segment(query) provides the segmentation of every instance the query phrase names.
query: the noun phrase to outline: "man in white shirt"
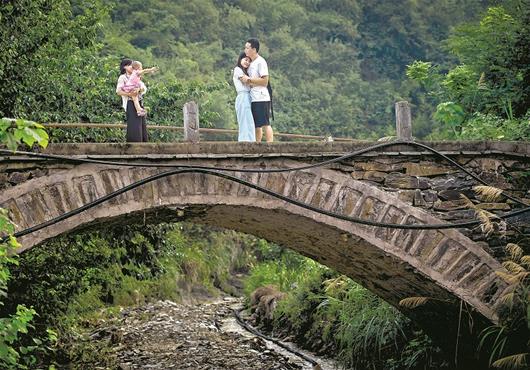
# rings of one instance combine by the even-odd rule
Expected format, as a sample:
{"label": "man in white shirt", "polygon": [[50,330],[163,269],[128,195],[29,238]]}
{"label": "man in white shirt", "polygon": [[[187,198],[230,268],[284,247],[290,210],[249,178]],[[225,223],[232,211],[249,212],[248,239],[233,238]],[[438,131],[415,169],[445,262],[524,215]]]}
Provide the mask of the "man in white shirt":
{"label": "man in white shirt", "polygon": [[241,82],[251,85],[251,103],[252,113],[254,120],[256,136],[256,141],[261,142],[263,135],[263,129],[265,133],[266,142],[273,142],[273,131],[270,124],[271,98],[267,88],[269,77],[268,67],[265,59],[258,54],[260,45],[258,39],[252,38],[246,41],[244,52],[252,61],[247,72],[249,76],[241,76]]}

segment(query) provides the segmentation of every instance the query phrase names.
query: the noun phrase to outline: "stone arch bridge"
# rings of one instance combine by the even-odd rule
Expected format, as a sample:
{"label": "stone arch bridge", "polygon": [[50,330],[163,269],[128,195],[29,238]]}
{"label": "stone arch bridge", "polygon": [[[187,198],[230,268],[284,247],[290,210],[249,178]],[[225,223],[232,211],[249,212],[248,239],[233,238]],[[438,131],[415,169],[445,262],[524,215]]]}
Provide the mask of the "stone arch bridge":
{"label": "stone arch bridge", "polygon": [[[255,235],[295,250],[356,280],[427,327],[448,325],[448,332],[456,331],[455,302],[462,301],[485,322],[497,320],[494,304],[508,287],[494,272],[503,268],[495,257],[500,246],[510,240],[510,235],[486,238],[476,229],[420,230],[402,230],[359,225],[307,210],[230,181],[202,174],[188,174],[166,177],[139,187],[87,211],[33,233],[20,237],[21,252],[60,235],[116,223],[188,220],[227,228]],[[294,199],[337,213],[390,223],[439,223],[465,221],[473,218],[474,214],[462,201],[459,194],[465,194],[480,207],[494,212],[510,210],[516,206],[510,201],[495,203],[484,202],[472,193],[473,179],[426,151],[401,145],[373,152],[328,166],[282,173],[229,173]],[[45,160],[17,154],[0,156],[0,207],[7,208],[19,231],[54,218],[129,184],[168,169],[157,167],[130,167],[101,164],[78,164],[57,160]],[[77,158],[90,158],[133,163],[211,166],[237,168],[292,168],[329,159],[366,146],[371,143],[281,143],[259,145],[246,143],[154,144],[52,144],[45,152]],[[436,149],[448,155],[496,186],[508,190],[529,202],[530,143],[429,143]],[[401,299],[415,296],[436,297],[438,303],[428,307],[411,310],[398,306]],[[520,216],[514,221],[529,230],[528,216]]]}

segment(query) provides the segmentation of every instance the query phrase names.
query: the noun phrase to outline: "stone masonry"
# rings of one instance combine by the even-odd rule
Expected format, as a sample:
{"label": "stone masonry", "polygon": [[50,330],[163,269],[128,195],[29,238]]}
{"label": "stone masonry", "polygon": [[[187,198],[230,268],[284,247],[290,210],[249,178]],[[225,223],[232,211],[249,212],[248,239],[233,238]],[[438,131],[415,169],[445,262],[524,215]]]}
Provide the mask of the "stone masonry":
{"label": "stone masonry", "polygon": [[[503,269],[499,261],[502,245],[514,240],[528,248],[529,217],[523,216],[508,221],[506,230],[486,238],[479,229],[405,230],[364,226],[306,210],[236,183],[209,175],[188,173],[166,177],[146,184],[85,212],[20,238],[21,252],[57,236],[113,223],[189,221],[219,226],[255,235],[293,249],[356,280],[396,307],[401,299],[414,296],[433,297],[443,303],[434,308],[440,312],[434,316],[432,307],[414,310],[400,309],[426,327],[433,327],[433,317],[438,325],[455,322],[454,304],[461,300],[476,311],[477,316],[496,322],[495,303],[508,286],[494,273]],[[478,207],[495,212],[504,212],[519,207],[511,201],[485,202],[471,190],[474,180],[427,152],[404,146],[397,146],[345,160],[330,166],[280,173],[228,173],[292,198],[332,212],[389,223],[422,224],[466,221],[474,218],[474,211],[467,208],[460,198],[460,193],[469,197]],[[19,231],[40,224],[141,179],[168,170],[160,167],[130,167],[100,164],[73,164],[59,160],[45,161],[21,155],[0,157],[0,207],[7,208]],[[271,145],[255,145],[243,143],[158,144],[66,144],[50,146],[45,152],[79,158],[93,158],[132,163],[182,164],[218,167],[271,169],[294,168],[332,158],[369,145],[369,143],[279,143]],[[494,185],[508,190],[529,204],[530,145],[518,143],[430,143]]]}

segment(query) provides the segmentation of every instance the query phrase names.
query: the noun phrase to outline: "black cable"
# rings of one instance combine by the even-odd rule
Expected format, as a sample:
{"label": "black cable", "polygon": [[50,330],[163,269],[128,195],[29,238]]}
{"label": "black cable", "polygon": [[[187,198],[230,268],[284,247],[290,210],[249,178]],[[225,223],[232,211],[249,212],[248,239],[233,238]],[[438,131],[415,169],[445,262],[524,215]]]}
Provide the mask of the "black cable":
{"label": "black cable", "polygon": [[293,349],[289,346],[280,341],[261,333],[243,320],[240,315],[241,309],[236,310],[232,309],[235,317],[238,324],[248,331],[253,334],[274,343],[284,349],[292,353],[306,361],[310,363],[314,367],[319,364],[314,360],[308,356],[300,352]]}
{"label": "black cable", "polygon": [[[474,226],[480,223],[478,220],[452,224],[448,223],[442,224],[395,224],[379,222],[352,217],[334,213],[293,199],[237,177],[222,172],[198,168],[189,168],[185,169],[177,169],[156,174],[130,184],[82,206],[50,220],[18,232],[13,235],[17,237],[23,236],[42,229],[71,217],[135,188],[158,179],[173,175],[189,173],[200,173],[223,178],[244,185],[261,192],[292,204],[315,212],[339,219],[368,226],[385,227],[399,229],[412,229],[417,230],[440,229],[448,229]],[[526,212],[530,211],[530,206],[516,211],[512,211],[495,217],[503,219],[517,216]],[[6,241],[8,237],[0,239],[2,243]]]}
{"label": "black cable", "polygon": [[[258,173],[278,173],[305,170],[323,166],[346,160],[365,153],[395,145],[404,145],[423,148],[442,158],[451,164],[470,176],[478,182],[484,185],[489,186],[490,185],[454,160],[434,149],[426,145],[412,141],[392,141],[394,142],[383,143],[374,145],[355,151],[349,153],[339,157],[314,164],[292,168],[274,169],[239,169],[220,167],[214,167],[190,165],[184,165],[141,163],[119,162],[103,160],[74,158],[57,155],[18,151],[13,152],[5,149],[0,149],[0,154],[20,154],[32,157],[61,160],[66,162],[99,164],[119,166],[132,167],[187,168],[196,168],[219,171],[243,172]],[[509,199],[524,206],[528,206],[527,203],[507,193],[503,190],[503,194]]]}

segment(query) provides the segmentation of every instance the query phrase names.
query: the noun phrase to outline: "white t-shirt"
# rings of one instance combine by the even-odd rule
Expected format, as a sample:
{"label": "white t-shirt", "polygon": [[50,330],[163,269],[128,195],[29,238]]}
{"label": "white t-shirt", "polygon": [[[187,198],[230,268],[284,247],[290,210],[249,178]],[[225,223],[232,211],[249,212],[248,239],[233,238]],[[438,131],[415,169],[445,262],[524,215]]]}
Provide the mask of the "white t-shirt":
{"label": "white t-shirt", "polygon": [[239,79],[239,77],[243,76],[244,74],[243,70],[239,67],[236,66],[234,69],[233,76],[233,82],[237,92],[246,92],[250,91],[250,87],[249,86],[242,83]]}
{"label": "white t-shirt", "polygon": [[[269,75],[267,63],[263,57],[259,56],[253,61],[252,61],[248,69],[248,74],[251,79],[264,77]],[[268,90],[266,86],[253,86],[250,91],[251,97],[251,101],[254,102],[270,101],[270,96]]]}
{"label": "white t-shirt", "polygon": [[[127,82],[129,78],[130,77],[126,75],[128,74],[123,74],[119,76],[117,83],[116,89],[116,93],[119,93]],[[121,95],[122,101],[122,105],[125,111],[126,111],[127,105],[127,101],[129,100],[133,100],[129,97]],[[140,81],[140,85],[141,93],[139,97],[141,99],[142,95],[148,90],[143,82],[144,81]]]}

